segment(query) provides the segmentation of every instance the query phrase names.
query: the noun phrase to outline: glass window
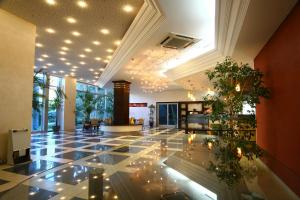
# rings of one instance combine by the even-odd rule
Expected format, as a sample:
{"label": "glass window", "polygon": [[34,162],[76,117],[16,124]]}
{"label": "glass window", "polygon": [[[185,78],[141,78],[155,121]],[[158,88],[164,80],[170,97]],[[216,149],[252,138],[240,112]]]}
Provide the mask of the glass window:
{"label": "glass window", "polygon": [[[41,87],[36,83],[34,83],[33,88],[34,95],[33,96],[34,100],[41,106],[37,109],[32,109],[32,131],[41,131],[43,128],[43,117],[44,109],[43,105],[44,101],[42,96],[44,96],[44,89]],[[40,73],[41,74],[36,74],[36,76],[41,82],[45,82],[46,77],[45,75]]]}

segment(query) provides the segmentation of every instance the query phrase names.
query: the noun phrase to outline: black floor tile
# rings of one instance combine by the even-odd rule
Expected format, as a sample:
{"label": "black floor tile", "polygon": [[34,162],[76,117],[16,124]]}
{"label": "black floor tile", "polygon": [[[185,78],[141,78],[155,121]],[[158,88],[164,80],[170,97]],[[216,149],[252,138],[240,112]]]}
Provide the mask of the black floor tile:
{"label": "black floor tile", "polygon": [[129,153],[137,153],[145,149],[146,148],[136,147],[125,146],[121,147],[117,149],[113,150],[114,152]]}
{"label": "black floor tile", "polygon": [[129,141],[121,140],[112,140],[108,142],[104,142],[107,144],[124,144],[129,143]]}
{"label": "black floor tile", "polygon": [[16,165],[12,167],[4,169],[4,171],[12,172],[15,173],[29,176],[30,175],[54,168],[64,164],[62,163],[55,162],[43,160],[39,160],[28,163],[24,164]]}
{"label": "black floor tile", "polygon": [[88,156],[92,155],[94,154],[89,152],[75,151],[71,151],[73,152],[64,153],[54,156],[57,158],[67,159],[74,160],[78,160]]}
{"label": "black floor tile", "polygon": [[96,145],[83,148],[85,149],[94,150],[101,151],[105,151],[110,149],[114,147],[115,146],[108,145],[104,145],[98,144]]}
{"label": "black floor tile", "polygon": [[140,141],[133,143],[130,145],[144,146],[148,147],[153,145],[155,142],[151,141]]}
{"label": "black floor tile", "polygon": [[82,141],[85,142],[89,142],[98,143],[106,140],[107,139],[93,138],[91,139],[87,139]]}
{"label": "black floor tile", "polygon": [[1,196],[1,199],[6,200],[20,200],[24,199],[29,200],[47,200],[53,197],[58,194],[58,193],[50,191],[36,187],[23,185],[19,185],[12,190],[11,190],[5,193]]}
{"label": "black floor tile", "polygon": [[111,164],[113,165],[118,163],[129,157],[129,156],[118,155],[110,154],[104,154],[100,155],[94,158],[87,160],[87,162],[94,162],[98,163]]}
{"label": "black floor tile", "polygon": [[88,179],[89,173],[89,172],[92,168],[84,166],[76,165],[74,165],[60,170],[55,172],[49,173],[42,177],[40,178],[56,182],[60,182],[73,185],[76,185],[81,182],[87,179]]}
{"label": "black floor tile", "polygon": [[59,152],[64,151],[64,149],[51,148],[48,148],[44,149],[40,149],[29,152],[33,155],[39,156],[52,155]]}
{"label": "black floor tile", "polygon": [[44,145],[53,145],[62,144],[66,142],[66,141],[53,140],[49,140],[44,142],[40,142],[37,144]]}
{"label": "black floor tile", "polygon": [[73,143],[72,143],[60,145],[62,147],[79,148],[80,147],[89,145],[91,143],[83,143],[79,142],[75,142]]}

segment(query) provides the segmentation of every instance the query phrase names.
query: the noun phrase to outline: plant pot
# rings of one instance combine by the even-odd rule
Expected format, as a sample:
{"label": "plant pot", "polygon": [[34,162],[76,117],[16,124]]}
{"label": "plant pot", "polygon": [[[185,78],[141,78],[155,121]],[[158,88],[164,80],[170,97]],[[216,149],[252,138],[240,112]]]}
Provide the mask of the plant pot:
{"label": "plant pot", "polygon": [[57,126],[53,126],[52,129],[54,133],[58,133],[60,130],[60,126],[59,125]]}

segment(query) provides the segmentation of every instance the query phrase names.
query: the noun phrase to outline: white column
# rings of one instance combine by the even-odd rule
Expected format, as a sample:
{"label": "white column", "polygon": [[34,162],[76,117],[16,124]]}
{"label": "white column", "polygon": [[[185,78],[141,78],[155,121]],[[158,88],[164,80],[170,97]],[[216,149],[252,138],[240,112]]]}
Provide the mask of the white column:
{"label": "white column", "polygon": [[[31,130],[32,106],[33,80],[33,72],[35,49],[36,27],[32,24],[25,21],[1,9],[0,10],[0,86],[0,161],[6,160],[7,148],[8,129],[21,129],[25,128]],[[30,134],[27,135],[30,139]]]}

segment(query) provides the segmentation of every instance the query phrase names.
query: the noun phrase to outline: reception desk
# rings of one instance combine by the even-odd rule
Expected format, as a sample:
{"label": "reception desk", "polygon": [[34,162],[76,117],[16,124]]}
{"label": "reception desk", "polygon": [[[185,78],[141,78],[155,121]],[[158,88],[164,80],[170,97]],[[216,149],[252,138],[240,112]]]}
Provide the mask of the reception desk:
{"label": "reception desk", "polygon": [[100,130],[106,132],[137,132],[142,130],[143,128],[143,126],[141,125],[119,125],[111,126],[101,125]]}

